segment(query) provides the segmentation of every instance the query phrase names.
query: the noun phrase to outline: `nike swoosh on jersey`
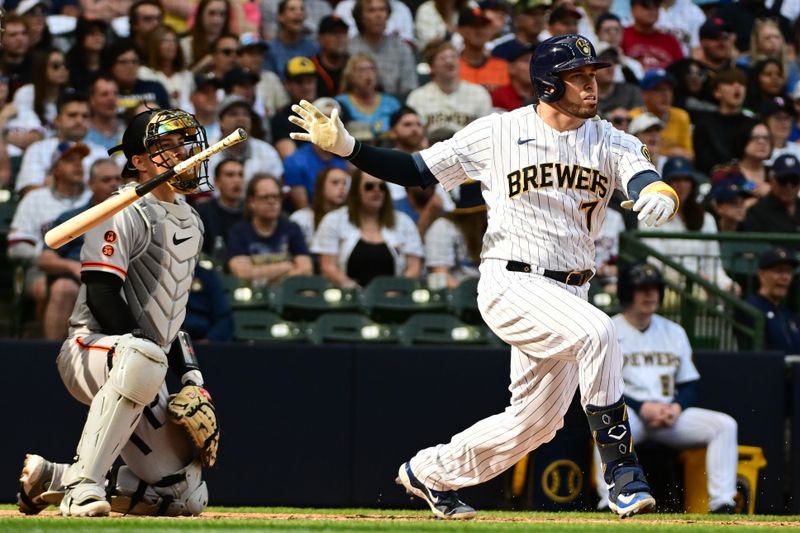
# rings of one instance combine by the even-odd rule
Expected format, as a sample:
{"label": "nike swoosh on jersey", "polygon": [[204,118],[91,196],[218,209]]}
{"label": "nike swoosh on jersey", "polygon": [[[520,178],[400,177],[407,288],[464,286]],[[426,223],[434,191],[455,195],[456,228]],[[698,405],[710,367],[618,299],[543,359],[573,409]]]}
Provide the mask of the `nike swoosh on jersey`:
{"label": "nike swoosh on jersey", "polygon": [[534,138],[530,138],[526,139],[518,138],[518,145],[522,145],[534,140],[536,139]]}
{"label": "nike swoosh on jersey", "polygon": [[183,238],[178,238],[177,234],[174,234],[172,240],[174,245],[179,245],[191,239],[192,237],[191,235],[187,237]]}

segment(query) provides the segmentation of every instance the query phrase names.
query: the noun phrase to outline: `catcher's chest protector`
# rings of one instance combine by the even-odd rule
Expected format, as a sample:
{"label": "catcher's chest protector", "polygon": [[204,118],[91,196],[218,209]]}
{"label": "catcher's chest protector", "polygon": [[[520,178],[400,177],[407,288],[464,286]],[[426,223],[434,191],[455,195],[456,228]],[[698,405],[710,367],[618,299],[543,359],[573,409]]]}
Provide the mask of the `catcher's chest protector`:
{"label": "catcher's chest protector", "polygon": [[198,215],[185,202],[170,204],[146,197],[134,206],[143,219],[148,229],[148,239],[143,251],[130,261],[128,277],[123,286],[125,298],[140,327],[151,334],[158,344],[166,347],[173,341],[184,320],[187,301],[196,263],[202,248],[203,238],[203,226]]}

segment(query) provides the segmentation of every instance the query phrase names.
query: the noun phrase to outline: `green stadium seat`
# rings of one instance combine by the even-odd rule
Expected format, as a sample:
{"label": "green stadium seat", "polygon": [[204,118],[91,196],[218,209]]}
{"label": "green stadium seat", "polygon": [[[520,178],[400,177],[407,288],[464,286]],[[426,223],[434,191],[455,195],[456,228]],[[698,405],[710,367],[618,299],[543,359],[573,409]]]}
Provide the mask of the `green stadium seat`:
{"label": "green stadium seat", "polygon": [[420,313],[412,316],[400,329],[400,342],[405,345],[422,344],[474,344],[483,345],[491,343],[490,332],[487,327],[480,325],[467,325],[454,316],[446,314]]}
{"label": "green stadium seat", "polygon": [[377,276],[364,289],[362,293],[362,306],[365,311],[372,319],[382,323],[399,323],[404,321],[414,314],[421,312],[445,312],[447,302],[446,291],[432,291],[424,287],[418,282],[409,278],[385,276]]}
{"label": "green stadium seat", "polygon": [[270,304],[269,290],[264,287],[254,287],[234,276],[223,272],[217,272],[220,278],[230,306],[232,310],[243,309],[268,309]]}
{"label": "green stadium seat", "polygon": [[368,316],[357,313],[330,313],[322,315],[314,322],[309,325],[309,334],[311,342],[315,344],[332,343],[396,343],[398,339],[396,328],[391,325],[374,323]]}
{"label": "green stadium seat", "polygon": [[261,309],[239,309],[234,311],[233,316],[235,326],[234,331],[234,339],[238,341],[259,342],[297,342],[309,340],[305,324],[286,321],[275,313]]}
{"label": "green stadium seat", "polygon": [[359,303],[356,290],[338,288],[322,276],[294,276],[286,279],[272,290],[270,295],[272,308],[284,318],[292,320],[313,320],[324,313],[341,312],[354,312],[358,310]]}
{"label": "green stadium seat", "polygon": [[452,313],[467,324],[480,325],[484,323],[478,308],[477,297],[478,278],[469,278],[464,280],[454,289],[450,293],[450,302],[449,306]]}

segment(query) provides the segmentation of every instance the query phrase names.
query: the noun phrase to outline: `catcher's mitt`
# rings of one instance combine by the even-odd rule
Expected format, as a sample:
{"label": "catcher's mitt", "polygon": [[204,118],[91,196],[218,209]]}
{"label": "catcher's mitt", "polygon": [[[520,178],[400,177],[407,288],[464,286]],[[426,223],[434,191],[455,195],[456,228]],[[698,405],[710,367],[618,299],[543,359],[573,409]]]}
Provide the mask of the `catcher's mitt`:
{"label": "catcher's mitt", "polygon": [[204,388],[193,385],[185,385],[179,393],[170,396],[167,407],[167,411],[171,420],[183,428],[200,451],[200,458],[204,466],[210,467],[215,464],[219,440],[219,430],[215,408],[211,400],[211,396]]}

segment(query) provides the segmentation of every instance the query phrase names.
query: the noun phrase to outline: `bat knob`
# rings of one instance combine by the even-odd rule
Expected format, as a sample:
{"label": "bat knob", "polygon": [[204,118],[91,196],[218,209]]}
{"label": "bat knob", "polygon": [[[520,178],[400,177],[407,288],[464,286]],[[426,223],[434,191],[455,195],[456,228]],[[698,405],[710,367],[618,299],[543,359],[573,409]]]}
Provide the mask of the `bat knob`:
{"label": "bat knob", "polygon": [[248,137],[248,135],[246,131],[242,128],[238,128],[237,132],[239,137],[242,141],[247,139]]}

